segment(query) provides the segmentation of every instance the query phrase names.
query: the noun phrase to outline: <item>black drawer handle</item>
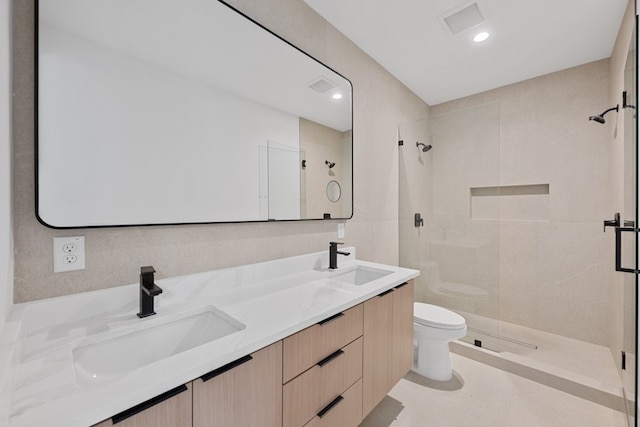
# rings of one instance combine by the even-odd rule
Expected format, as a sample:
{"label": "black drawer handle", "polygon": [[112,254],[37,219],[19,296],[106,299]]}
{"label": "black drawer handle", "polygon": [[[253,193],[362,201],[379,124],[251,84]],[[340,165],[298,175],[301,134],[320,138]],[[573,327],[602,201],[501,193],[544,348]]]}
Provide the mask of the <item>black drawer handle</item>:
{"label": "black drawer handle", "polygon": [[150,408],[179,394],[183,392],[188,390],[185,384],[175,388],[155,397],[137,405],[131,408],[113,416],[111,419],[113,424],[119,423]]}
{"label": "black drawer handle", "polygon": [[339,396],[335,399],[317,414],[318,417],[321,418],[324,416],[340,403],[344,398],[343,396]]}
{"label": "black drawer handle", "polygon": [[318,325],[322,326],[328,323],[332,322],[332,321],[344,316],[345,315],[342,311],[341,313],[336,313],[338,314],[329,317],[317,323]]}
{"label": "black drawer handle", "polygon": [[405,282],[395,287],[395,289],[399,289],[407,285],[408,283],[409,282]]}
{"label": "black drawer handle", "polygon": [[343,350],[337,350],[337,351],[328,356],[317,363],[318,366],[322,367],[330,362],[345,353],[344,352]]}
{"label": "black drawer handle", "polygon": [[201,376],[202,381],[205,382],[209,380],[241,365],[252,360],[252,356],[248,355],[227,364],[208,373]]}
{"label": "black drawer handle", "polygon": [[392,292],[393,292],[394,288],[390,289],[378,295],[378,297],[383,297],[388,294]]}

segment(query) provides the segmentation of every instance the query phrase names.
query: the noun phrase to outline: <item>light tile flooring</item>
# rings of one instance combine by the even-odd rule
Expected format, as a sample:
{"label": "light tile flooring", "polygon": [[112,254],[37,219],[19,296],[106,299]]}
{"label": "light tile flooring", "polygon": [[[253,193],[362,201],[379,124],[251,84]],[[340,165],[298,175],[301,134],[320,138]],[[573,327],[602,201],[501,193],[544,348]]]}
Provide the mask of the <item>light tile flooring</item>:
{"label": "light tile flooring", "polygon": [[464,357],[452,353],[452,359],[455,375],[451,381],[443,383],[428,380],[411,372],[395,386],[387,396],[362,423],[360,427],[546,427],[626,427],[624,414],[605,407]]}
{"label": "light tile flooring", "polygon": [[[535,349],[505,341],[491,341],[493,348],[497,348],[504,357],[516,360],[522,360],[527,364],[533,366],[539,366],[544,370],[572,373],[597,381],[608,387],[618,388],[622,386],[609,348],[549,333],[502,321],[498,322],[492,319],[467,313],[462,313],[468,324],[473,324],[476,329],[491,331],[499,330],[499,334],[504,337],[535,345]],[[477,337],[485,342],[491,339],[473,331],[470,331],[464,340],[473,344],[473,339]]]}

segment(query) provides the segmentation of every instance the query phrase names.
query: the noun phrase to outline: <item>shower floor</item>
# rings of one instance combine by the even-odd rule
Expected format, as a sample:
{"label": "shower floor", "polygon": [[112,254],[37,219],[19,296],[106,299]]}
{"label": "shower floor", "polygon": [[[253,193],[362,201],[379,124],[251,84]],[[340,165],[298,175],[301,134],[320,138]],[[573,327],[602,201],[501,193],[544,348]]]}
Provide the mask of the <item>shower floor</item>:
{"label": "shower floor", "polygon": [[[458,341],[451,344],[452,351],[493,366],[547,385],[620,411],[624,410],[622,383],[609,348],[509,323],[461,312],[471,329],[464,341],[480,339],[484,348]],[[636,362],[627,355],[629,367]],[[487,331],[490,335],[486,335],[478,331]],[[504,339],[493,337],[497,334]],[[499,352],[486,349],[499,349]]]}

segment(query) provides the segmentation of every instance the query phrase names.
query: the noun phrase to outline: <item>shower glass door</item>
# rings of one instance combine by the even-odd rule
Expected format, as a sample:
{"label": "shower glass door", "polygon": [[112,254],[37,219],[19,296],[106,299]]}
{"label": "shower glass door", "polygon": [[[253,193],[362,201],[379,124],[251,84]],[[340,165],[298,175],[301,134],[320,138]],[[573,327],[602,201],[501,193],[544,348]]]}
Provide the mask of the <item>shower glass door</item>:
{"label": "shower glass door", "polygon": [[[636,80],[637,70],[636,66],[637,62],[636,50],[637,46],[637,24],[630,45],[625,68],[624,86],[627,108],[622,108],[624,124],[624,210],[621,216],[622,227],[633,226],[638,227],[638,174],[637,167],[638,163],[637,136],[637,93]],[[618,273],[622,275],[623,295],[620,310],[623,314],[622,349],[622,353],[620,370],[627,407],[627,413],[630,418],[629,425],[635,425],[636,413],[636,385],[637,379],[636,342],[637,296],[638,274]],[[631,267],[637,271],[639,265],[637,248],[638,242],[637,233],[622,233],[622,267]]]}
{"label": "shower glass door", "polygon": [[[499,310],[500,210],[499,103],[495,102],[479,106],[439,115],[426,119],[400,125],[398,129],[399,151],[399,210],[400,266],[421,270],[415,284],[415,301],[438,305],[456,311],[466,319],[469,333],[462,341],[498,351],[500,347]],[[421,144],[433,146],[425,152]],[[416,221],[416,214],[424,221]]]}

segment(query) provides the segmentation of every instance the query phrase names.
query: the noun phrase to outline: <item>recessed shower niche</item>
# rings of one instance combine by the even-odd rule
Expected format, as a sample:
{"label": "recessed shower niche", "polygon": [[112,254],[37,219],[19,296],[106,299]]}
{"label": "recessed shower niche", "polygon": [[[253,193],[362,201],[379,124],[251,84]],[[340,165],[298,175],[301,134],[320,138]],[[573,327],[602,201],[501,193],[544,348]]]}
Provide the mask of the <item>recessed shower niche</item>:
{"label": "recessed shower niche", "polygon": [[484,220],[501,220],[545,221],[549,220],[549,184],[538,184],[534,185],[516,185],[481,187],[470,187],[470,218]]}

